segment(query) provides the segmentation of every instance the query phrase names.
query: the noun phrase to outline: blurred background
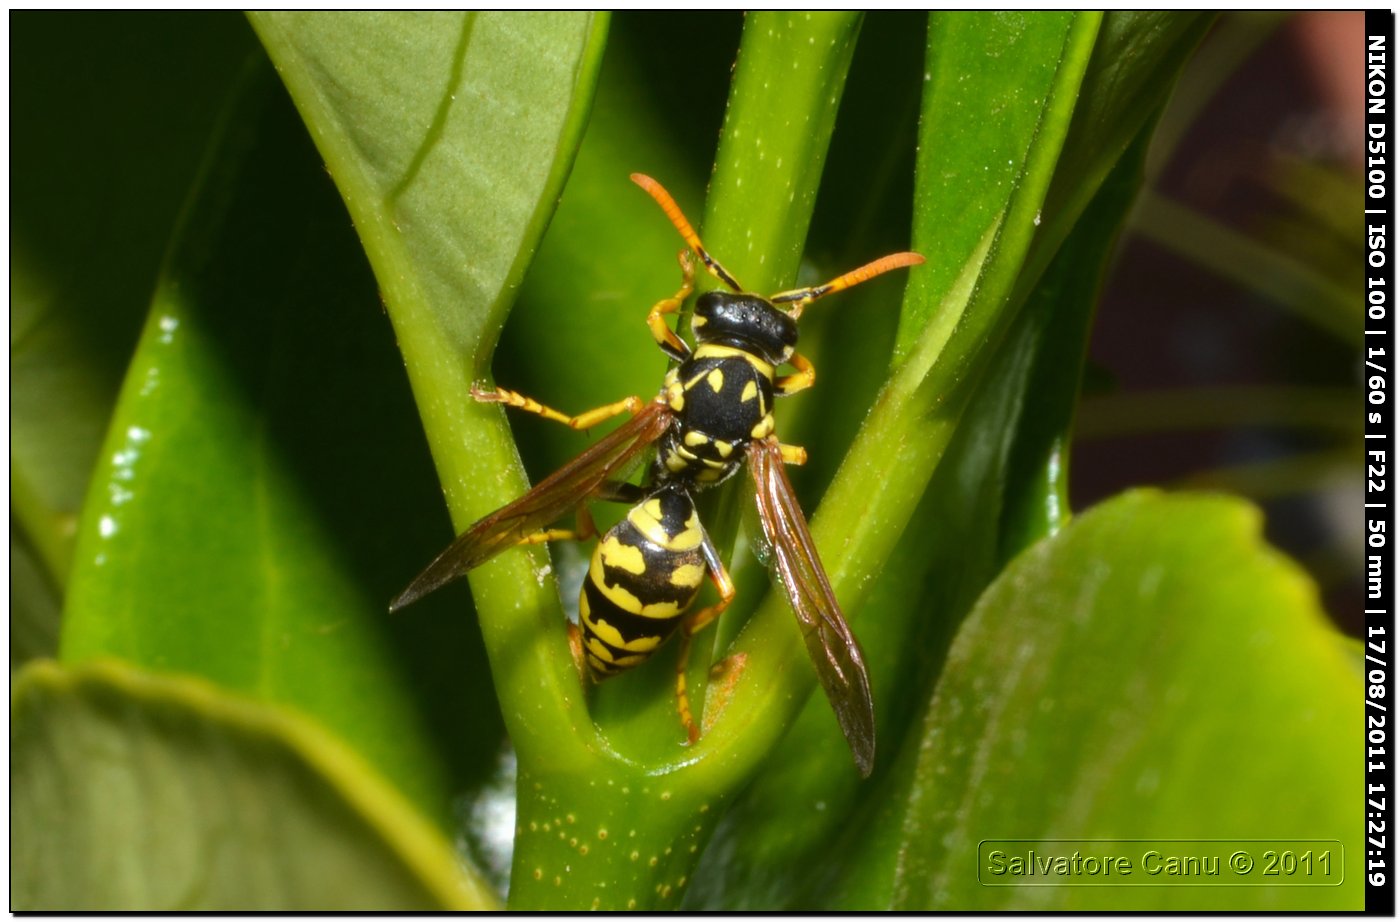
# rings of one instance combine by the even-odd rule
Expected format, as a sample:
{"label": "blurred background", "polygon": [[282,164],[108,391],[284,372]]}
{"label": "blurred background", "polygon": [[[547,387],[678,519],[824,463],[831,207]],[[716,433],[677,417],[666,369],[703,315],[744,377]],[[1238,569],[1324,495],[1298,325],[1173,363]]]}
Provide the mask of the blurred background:
{"label": "blurred background", "polygon": [[1073,506],[1077,511],[1135,484],[1224,489],[1248,496],[1264,506],[1268,539],[1302,563],[1319,583],[1330,616],[1348,633],[1360,634],[1363,608],[1361,309],[1364,13],[1228,14],[1219,20],[1183,73],[1154,141],[1147,179],[1105,283],[1091,347],[1071,466]]}

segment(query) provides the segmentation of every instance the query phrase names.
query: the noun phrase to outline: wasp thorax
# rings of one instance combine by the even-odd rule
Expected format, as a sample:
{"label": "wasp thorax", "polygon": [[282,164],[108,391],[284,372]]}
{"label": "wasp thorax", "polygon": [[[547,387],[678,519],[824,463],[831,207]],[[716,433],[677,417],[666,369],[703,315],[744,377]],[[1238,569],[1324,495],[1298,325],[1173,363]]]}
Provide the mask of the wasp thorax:
{"label": "wasp thorax", "polygon": [[751,294],[708,291],[698,297],[692,321],[692,330],[699,342],[732,345],[758,354],[774,365],[782,364],[790,355],[797,341],[797,324],[793,318],[762,297]]}

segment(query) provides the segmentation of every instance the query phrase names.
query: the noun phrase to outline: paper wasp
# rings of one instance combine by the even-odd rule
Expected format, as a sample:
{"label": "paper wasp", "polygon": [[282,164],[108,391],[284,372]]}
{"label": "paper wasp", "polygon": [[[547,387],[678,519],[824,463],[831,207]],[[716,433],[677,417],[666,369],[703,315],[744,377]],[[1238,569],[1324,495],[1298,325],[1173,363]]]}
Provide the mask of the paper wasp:
{"label": "paper wasp", "polygon": [[[819,286],[786,291],[767,298],[748,292],[709,253],[668,192],[650,176],[631,176],[660,206],[689,247],[678,255],[684,278],[679,291],[653,306],[646,321],[660,349],[675,361],[659,394],[649,403],[635,396],[571,417],[511,390],[472,388],[475,400],[506,404],[582,430],[626,412],[631,418],[520,498],[475,523],[434,560],[390,605],[395,611],[516,545],[592,537],[597,533],[585,504],[597,500],[630,503],[629,513],[597,542],[580,595],[580,619],[576,650],[598,681],[645,661],[673,632],[683,637],[676,689],[680,717],[692,742],[699,737],[684,684],[690,638],[724,611],[734,597],[734,585],[695,510],[692,493],[725,480],[747,462],[772,566],[789,599],[816,670],[863,776],[873,768],[875,740],[874,715],[868,678],[859,645],[847,625],[819,559],[783,465],[806,461],[804,449],[781,443],[774,433],[773,399],[811,387],[816,373],[810,362],[795,351],[798,318],[809,303],[891,270],[924,262],[917,253],[893,253]],[[708,291],[698,296],[690,325],[696,344],[692,350],[666,323],[693,292],[694,259],[731,291]],[[719,592],[720,601],[687,615],[707,573]],[[640,487],[622,480],[653,444],[656,455]],[[579,518],[575,530],[549,527],[573,511]],[[776,371],[786,364],[794,371],[780,377]]]}

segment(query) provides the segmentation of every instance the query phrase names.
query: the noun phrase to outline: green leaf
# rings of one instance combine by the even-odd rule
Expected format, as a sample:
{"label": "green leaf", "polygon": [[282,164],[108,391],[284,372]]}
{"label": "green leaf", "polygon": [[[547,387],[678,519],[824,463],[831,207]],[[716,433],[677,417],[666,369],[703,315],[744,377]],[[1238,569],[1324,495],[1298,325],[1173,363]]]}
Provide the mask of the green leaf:
{"label": "green leaf", "polygon": [[[931,322],[939,332],[933,342],[939,349],[963,314],[944,302],[953,291],[965,284],[969,256],[997,241],[1001,275],[1018,271],[1020,253],[1034,233],[1043,198],[1066,135],[1100,21],[1096,14],[1022,13],[936,14],[930,17],[915,217],[915,245],[930,260],[927,270],[914,274],[897,341],[900,360],[910,355]],[[1013,204],[1019,213],[1006,226],[1009,238],[1001,235]]]}
{"label": "green leaf", "polygon": [[[978,592],[1008,560],[1030,545],[1059,529],[1070,517],[1069,476],[1071,435],[1100,287],[1114,257],[1116,241],[1141,188],[1144,166],[1152,133],[1148,125],[1105,180],[1031,294],[1009,337],[993,373],[994,379],[1010,379],[1014,394],[1012,406],[986,408],[969,422],[973,429],[993,426],[992,419],[1003,418],[1012,440],[990,468],[999,493],[991,507],[1000,510],[995,522],[995,569],[979,573]],[[988,466],[987,459],[966,458],[964,472]]]}
{"label": "green leaf", "polygon": [[313,723],[224,693],[204,682],[156,678],[111,661],[69,671],[40,660],[21,672],[14,684],[11,727],[12,835],[11,880],[13,907],[24,911],[410,911],[492,909],[495,896],[463,868],[444,839],[366,765]]}
{"label": "green leaf", "polygon": [[[97,18],[28,11],[13,16],[13,66],[17,75],[11,100],[14,176],[11,205],[11,463],[12,525],[27,541],[49,589],[61,599],[71,565],[78,515],[125,369],[139,332],[171,230],[218,112],[241,64],[256,49],[251,36],[235,14],[149,14]],[[16,608],[58,610],[12,584],[10,601]],[[56,636],[56,617],[42,631]]]}
{"label": "green leaf", "polygon": [[[341,190],[380,284],[453,519],[459,529],[523,492],[526,486],[500,409],[474,403],[469,386],[485,372],[490,350],[569,171],[592,96],[607,18],[598,14],[516,13],[359,13],[330,16],[314,13],[258,13],[252,19]],[[513,742],[522,755],[533,748],[560,755],[570,751],[574,726],[586,722],[577,678],[565,648],[554,587],[542,551],[504,556],[471,574],[474,595],[498,687],[531,690],[550,704],[527,722],[514,707],[505,713]]]}
{"label": "green leaf", "polygon": [[[337,197],[290,106],[265,65],[250,75],[236,105],[222,113],[226,127],[175,243],[118,406],[85,511],[65,617],[61,654],[69,664],[106,654],[155,670],[193,673],[268,703],[289,705],[320,720],[405,791],[435,822],[447,822],[449,791],[485,777],[501,731],[475,629],[447,606],[426,610],[412,620],[387,618],[385,603],[437,542],[421,525],[441,515],[439,498],[370,274]],[[460,700],[476,705],[465,716]]]}
{"label": "green leaf", "polygon": [[[483,359],[482,331],[500,324],[535,242],[552,212],[554,195],[568,172],[595,75],[603,22],[596,16],[366,13],[328,17],[310,13],[256,14],[252,20],[308,124],[360,226],[360,234],[383,281],[390,310],[416,320],[425,311],[441,335],[463,353]],[[423,75],[435,69],[440,79],[425,83]],[[366,54],[374,55],[376,67],[363,67]],[[489,210],[473,205],[489,199]]]}
{"label": "green leaf", "polygon": [[[925,719],[910,801],[883,821],[897,841],[895,853],[864,855],[893,874],[893,906],[902,909],[1360,909],[1362,844],[1348,787],[1360,754],[1361,679],[1353,658],[1344,653],[1318,605],[1316,591],[1295,565],[1262,543],[1259,512],[1244,502],[1219,496],[1139,492],[1122,496],[1087,513],[1016,560],[987,591],[960,632]],[[1347,851],[1346,881],[1340,888],[992,888],[978,883],[977,842],[990,838],[1101,840],[1212,837],[1341,839]]]}

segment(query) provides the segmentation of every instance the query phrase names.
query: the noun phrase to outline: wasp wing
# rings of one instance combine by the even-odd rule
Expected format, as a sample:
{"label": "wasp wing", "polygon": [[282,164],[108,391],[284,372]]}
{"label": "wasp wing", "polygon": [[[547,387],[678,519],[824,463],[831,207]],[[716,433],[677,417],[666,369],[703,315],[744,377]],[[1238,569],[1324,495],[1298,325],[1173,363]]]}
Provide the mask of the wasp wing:
{"label": "wasp wing", "polygon": [[771,565],[783,584],[822,685],[850,747],[862,777],[868,777],[874,764],[875,734],[873,705],[867,672],[859,645],[846,623],[814,547],[806,522],[788,479],[778,442],[772,438],[750,444],[748,461],[755,484],[755,495],[762,527],[772,552]]}
{"label": "wasp wing", "polygon": [[653,402],[518,499],[474,523],[422,571],[390,604],[391,613],[462,575],[564,516],[596,493],[605,482],[623,475],[640,454],[664,433],[672,420],[672,411],[665,403]]}

